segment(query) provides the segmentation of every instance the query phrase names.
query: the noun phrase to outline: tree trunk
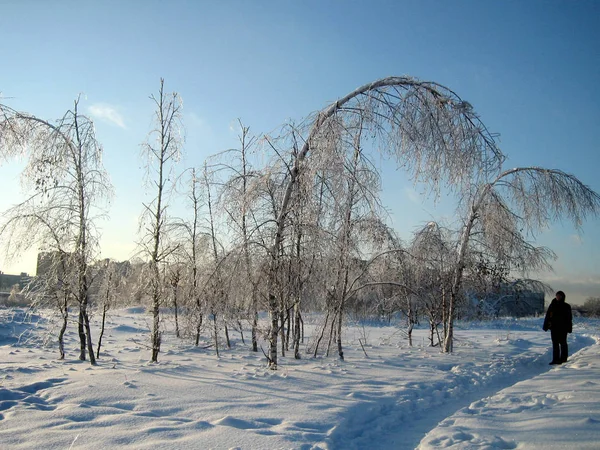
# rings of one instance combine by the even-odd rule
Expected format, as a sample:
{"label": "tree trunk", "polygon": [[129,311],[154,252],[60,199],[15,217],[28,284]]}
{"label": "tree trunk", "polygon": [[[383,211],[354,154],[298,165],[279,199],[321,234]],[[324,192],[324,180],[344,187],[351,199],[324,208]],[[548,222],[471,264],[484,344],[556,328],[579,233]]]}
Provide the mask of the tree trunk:
{"label": "tree trunk", "polygon": [[231,348],[231,344],[229,335],[227,323],[224,323],[224,331],[226,339],[226,344],[229,349]]}
{"label": "tree trunk", "polygon": [[283,308],[279,313],[279,327],[281,338],[281,353],[282,357],[285,357],[286,348],[285,329],[285,320]]}
{"label": "tree trunk", "polygon": [[96,360],[95,355],[93,349],[89,319],[87,312],[87,303],[84,307],[83,311],[84,327],[86,336],[88,351],[89,356],[91,365],[96,365]]}
{"label": "tree trunk", "polygon": [[[443,351],[446,353],[451,353],[453,350],[453,335],[454,325],[455,307],[457,300],[458,295],[458,290],[460,286],[460,279],[457,274],[457,282],[456,287],[453,287],[451,292],[447,319],[446,334],[444,338],[444,342]],[[460,278],[462,275],[462,269],[460,269]]]}
{"label": "tree trunk", "polygon": [[62,360],[65,358],[64,345],[64,335],[67,327],[68,321],[68,315],[67,296],[65,296],[63,307],[61,309],[62,319],[62,323],[61,328],[59,332],[58,339],[60,358],[58,359]]}
{"label": "tree trunk", "polygon": [[196,327],[195,346],[198,346],[200,337],[201,328],[203,320],[202,314],[200,314],[199,317]]}
{"label": "tree trunk", "polygon": [[80,344],[80,353],[79,358],[82,362],[86,360],[86,338],[84,328],[84,322],[82,310],[80,305],[78,320],[78,332]]}
{"label": "tree trunk", "polygon": [[252,334],[251,340],[252,338],[252,351],[257,352],[258,350],[258,341],[257,337],[258,331],[258,313],[256,309],[257,308],[254,308],[252,325],[251,336]]}
{"label": "tree trunk", "polygon": [[407,318],[408,322],[407,333],[409,342],[409,346],[412,347],[413,345],[412,337],[412,333],[414,328],[414,321],[413,316],[414,314],[412,306],[412,302],[408,298],[408,316]]}
{"label": "tree trunk", "polygon": [[152,304],[153,326],[151,334],[151,362],[158,362],[158,357],[160,350],[161,342],[160,319],[160,285],[159,287],[160,279],[160,275],[157,262],[155,261],[152,265],[154,278],[152,281],[153,286],[152,289]]}
{"label": "tree trunk", "polygon": [[337,333],[337,342],[338,354],[341,360],[344,360],[344,355],[342,345],[342,331],[343,317],[344,301],[342,298],[340,306],[340,310],[338,314]]}
{"label": "tree trunk", "polygon": [[161,341],[160,320],[159,305],[157,300],[155,300],[153,306],[153,327],[151,335],[151,343],[152,347],[151,358],[151,362],[158,362],[158,356],[160,351]]}
{"label": "tree trunk", "polygon": [[446,291],[444,287],[442,289],[442,314],[443,334],[444,338],[447,334],[447,327],[448,323],[447,318],[448,314],[447,307],[447,300]]}
{"label": "tree trunk", "polygon": [[324,323],[320,334],[316,341],[313,356],[314,357],[316,358],[320,344],[324,336],[325,332],[327,328],[328,321],[330,314],[330,312],[328,308],[326,315]]}
{"label": "tree trunk", "polygon": [[[448,307],[448,311],[446,319],[447,323],[443,349],[444,353],[449,353],[453,351],[453,326],[456,302],[459,294],[468,246],[473,225],[477,216],[476,215],[477,207],[473,205],[469,217],[462,234],[459,251],[450,294],[450,301]],[[484,198],[482,193],[480,198]]]}
{"label": "tree trunk", "polygon": [[297,359],[301,359],[300,351],[299,350],[300,346],[301,328],[300,306],[297,303],[294,308],[294,331],[293,336],[294,358]]}
{"label": "tree trunk", "polygon": [[326,353],[326,357],[329,357],[329,353],[335,336],[336,324],[336,320],[338,317],[339,311],[336,311],[333,316],[331,322],[330,328],[329,331],[328,341]]}
{"label": "tree trunk", "polygon": [[277,360],[278,352],[277,345],[278,335],[279,313],[276,299],[274,294],[269,294],[269,314],[271,325],[269,332],[269,343],[268,368],[275,370],[277,369]]}
{"label": "tree trunk", "polygon": [[291,316],[289,313],[289,310],[287,310],[285,321],[287,325],[285,336],[285,345],[286,351],[289,351],[290,335],[292,327]]}
{"label": "tree trunk", "polygon": [[96,353],[96,358],[100,358],[100,353],[102,341],[103,336],[105,328],[105,323],[106,313],[108,308],[107,304],[104,304],[103,309],[101,325],[101,329],[99,335],[98,343]]}
{"label": "tree trunk", "polygon": [[237,322],[240,333],[240,335],[242,343],[243,344],[245,345],[245,341],[244,336],[242,324],[240,320],[237,321]]}
{"label": "tree trunk", "polygon": [[434,320],[430,315],[429,320],[429,335],[430,347],[434,347],[434,338],[435,326],[435,322]]}
{"label": "tree trunk", "polygon": [[214,313],[212,314],[213,318],[213,333],[214,343],[216,355],[217,357],[221,356],[219,355],[218,334],[217,315]]}
{"label": "tree trunk", "polygon": [[180,338],[180,332],[178,320],[178,309],[177,294],[177,290],[175,287],[174,291],[173,304],[174,309],[175,329],[175,333],[177,338]]}

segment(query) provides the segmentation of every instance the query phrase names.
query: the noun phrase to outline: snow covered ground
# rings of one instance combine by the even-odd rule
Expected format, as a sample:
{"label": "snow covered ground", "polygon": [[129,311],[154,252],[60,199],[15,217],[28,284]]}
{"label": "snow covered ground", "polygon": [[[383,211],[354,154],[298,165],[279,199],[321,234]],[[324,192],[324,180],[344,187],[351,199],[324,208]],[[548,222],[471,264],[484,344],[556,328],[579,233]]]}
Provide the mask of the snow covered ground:
{"label": "snow covered ground", "polygon": [[[140,307],[112,311],[98,366],[76,360],[76,335],[72,325],[67,336],[67,359],[59,362],[56,349],[47,345],[48,330],[54,326],[42,316],[34,316],[31,325],[21,325],[22,310],[0,310],[0,448],[5,449],[110,449],[117,448],[152,449],[431,449],[435,448],[520,449],[550,448],[599,449],[600,436],[600,321],[579,320],[569,340],[572,357],[566,365],[550,367],[550,335],[541,331],[541,319],[511,320],[463,324],[456,331],[455,353],[448,355],[427,346],[426,330],[415,330],[414,347],[409,347],[400,327],[350,324],[346,330],[345,363],[335,358],[281,358],[279,371],[267,371],[263,355],[252,353],[236,334],[232,349],[224,349],[218,359],[211,348],[194,347],[191,342],[166,333],[158,364],[149,364],[148,335],[149,316]],[[367,339],[366,357],[357,339]]]}

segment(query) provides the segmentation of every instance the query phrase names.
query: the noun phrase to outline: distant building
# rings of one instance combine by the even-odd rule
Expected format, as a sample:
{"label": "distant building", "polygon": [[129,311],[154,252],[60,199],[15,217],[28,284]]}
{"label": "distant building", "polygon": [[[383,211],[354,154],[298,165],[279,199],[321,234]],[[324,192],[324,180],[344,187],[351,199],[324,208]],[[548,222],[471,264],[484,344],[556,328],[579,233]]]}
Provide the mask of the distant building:
{"label": "distant building", "polygon": [[502,285],[496,292],[483,295],[470,294],[470,302],[479,316],[497,317],[501,316],[518,317],[535,316],[543,314],[545,309],[545,295],[543,291],[537,291],[533,289],[516,288],[518,283]]}
{"label": "distant building", "polygon": [[0,292],[10,292],[13,286],[18,285],[19,289],[23,289],[31,279],[31,278],[27,273],[23,272],[18,275],[5,274],[0,270]]}
{"label": "distant building", "polygon": [[506,295],[497,302],[497,315],[500,316],[523,317],[540,315],[544,313],[545,296],[543,292],[526,291],[522,291]]}

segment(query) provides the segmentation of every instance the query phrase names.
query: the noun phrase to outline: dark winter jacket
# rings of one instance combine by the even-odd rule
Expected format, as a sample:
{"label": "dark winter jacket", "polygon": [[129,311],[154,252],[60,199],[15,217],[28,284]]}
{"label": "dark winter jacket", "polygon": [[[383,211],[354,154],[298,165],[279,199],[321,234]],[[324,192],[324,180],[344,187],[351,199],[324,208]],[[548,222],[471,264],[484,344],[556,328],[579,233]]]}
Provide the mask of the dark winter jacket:
{"label": "dark winter jacket", "polygon": [[546,331],[549,329],[558,332],[572,333],[572,313],[571,306],[563,300],[557,300],[555,297],[552,301],[547,311],[543,326],[543,330]]}

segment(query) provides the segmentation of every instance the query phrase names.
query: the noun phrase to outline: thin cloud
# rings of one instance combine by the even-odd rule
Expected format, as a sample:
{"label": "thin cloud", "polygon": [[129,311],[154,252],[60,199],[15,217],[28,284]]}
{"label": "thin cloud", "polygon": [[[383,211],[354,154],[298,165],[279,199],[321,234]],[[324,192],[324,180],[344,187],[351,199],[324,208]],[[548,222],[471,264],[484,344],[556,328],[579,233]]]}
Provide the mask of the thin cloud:
{"label": "thin cloud", "polygon": [[94,118],[119,127],[125,129],[126,127],[123,118],[116,108],[106,104],[100,103],[96,103],[98,104],[91,105],[88,109],[90,115]]}
{"label": "thin cloud", "polygon": [[413,189],[409,187],[405,187],[407,188],[404,188],[404,194],[407,199],[411,202],[415,204],[421,204],[422,200],[418,193]]}
{"label": "thin cloud", "polygon": [[579,246],[581,246],[583,243],[583,239],[580,235],[574,234],[573,234],[569,236],[569,242],[574,245]]}
{"label": "thin cloud", "polygon": [[[574,304],[583,304],[588,297],[600,297],[600,278],[595,274],[588,274],[574,275],[570,273],[566,273],[562,275],[552,274],[545,274],[535,277],[548,284],[554,290],[562,290],[566,293],[569,303]],[[547,300],[553,297],[547,295]]]}
{"label": "thin cloud", "polygon": [[186,141],[191,148],[214,149],[218,148],[217,138],[215,132],[207,120],[202,116],[193,112],[189,112],[185,114],[186,130]]}

